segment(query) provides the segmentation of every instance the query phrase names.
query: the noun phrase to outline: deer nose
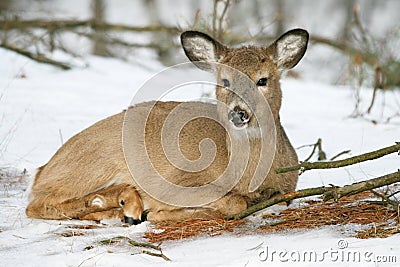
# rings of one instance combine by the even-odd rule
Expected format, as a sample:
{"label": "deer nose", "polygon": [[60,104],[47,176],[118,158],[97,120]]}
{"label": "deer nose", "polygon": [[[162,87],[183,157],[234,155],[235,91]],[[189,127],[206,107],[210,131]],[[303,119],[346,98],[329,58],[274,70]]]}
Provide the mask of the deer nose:
{"label": "deer nose", "polygon": [[139,219],[134,219],[131,217],[124,216],[124,222],[129,224],[132,225],[136,225],[141,223],[141,220]]}
{"label": "deer nose", "polygon": [[239,107],[238,106],[236,107],[228,113],[228,118],[236,127],[240,128],[245,126],[249,120],[248,117],[249,117],[247,112]]}

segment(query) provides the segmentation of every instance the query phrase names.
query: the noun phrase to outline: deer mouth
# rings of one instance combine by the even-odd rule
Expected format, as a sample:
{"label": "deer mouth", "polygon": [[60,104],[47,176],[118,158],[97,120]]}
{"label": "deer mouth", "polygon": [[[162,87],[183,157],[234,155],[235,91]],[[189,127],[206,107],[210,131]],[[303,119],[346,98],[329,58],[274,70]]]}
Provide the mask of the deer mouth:
{"label": "deer mouth", "polygon": [[231,121],[234,126],[239,129],[243,129],[247,127],[248,123],[249,122],[237,121]]}
{"label": "deer mouth", "polygon": [[143,221],[140,219],[135,219],[131,217],[125,216],[124,217],[124,222],[131,225],[136,225],[141,223]]}

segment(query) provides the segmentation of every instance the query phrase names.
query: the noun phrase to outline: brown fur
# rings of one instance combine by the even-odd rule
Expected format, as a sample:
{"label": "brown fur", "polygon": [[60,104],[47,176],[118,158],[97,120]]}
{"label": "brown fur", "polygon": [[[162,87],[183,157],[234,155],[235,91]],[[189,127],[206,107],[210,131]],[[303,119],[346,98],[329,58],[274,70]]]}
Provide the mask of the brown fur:
{"label": "brown fur", "polygon": [[[296,154],[290,143],[280,122],[279,112],[282,96],[279,81],[282,69],[295,66],[305,52],[305,46],[300,57],[296,54],[288,59],[276,57],[277,44],[267,47],[253,47],[227,48],[201,33],[191,32],[185,36],[181,35],[186,54],[193,62],[202,58],[196,58],[202,51],[196,54],[185,41],[193,36],[197,38],[204,38],[214,46],[215,56],[221,63],[238,69],[254,82],[263,77],[268,77],[268,88],[261,89],[271,108],[276,129],[276,149],[271,169],[263,183],[257,191],[253,192],[248,191],[250,181],[260,157],[259,139],[253,137],[250,142],[250,160],[242,178],[232,191],[216,201],[201,207],[179,207],[163,203],[153,198],[144,191],[131,176],[124,157],[122,134],[125,111],[98,122],[74,136],[58,150],[48,163],[40,168],[35,178],[31,192],[32,200],[26,211],[28,217],[55,219],[66,218],[90,218],[94,213],[96,218],[114,213],[114,207],[101,211],[82,205],[95,195],[107,196],[101,193],[122,185],[128,185],[137,190],[150,221],[181,220],[196,217],[205,217],[229,215],[242,211],[249,205],[278,193],[285,193],[295,190],[298,177],[297,173],[275,174],[274,169],[298,163]],[[216,156],[212,164],[202,171],[192,172],[180,170],[170,163],[164,155],[161,140],[161,129],[167,117],[180,102],[157,102],[146,122],[143,122],[145,116],[154,103],[150,102],[136,105],[130,108],[136,120],[127,120],[125,127],[139,136],[142,128],[136,126],[141,123],[146,123],[146,133],[145,140],[138,139],[124,140],[124,147],[143,146],[145,142],[149,157],[155,169],[166,179],[178,185],[191,187],[207,184],[219,177],[224,171],[229,161],[230,144],[240,146],[241,139],[232,139],[221,125],[209,119],[199,118],[188,123],[179,134],[179,142],[182,154],[191,161],[200,158],[199,141],[208,138],[213,140],[216,147]],[[226,114],[217,105],[197,102],[189,102],[182,112],[190,112],[194,108],[200,106],[225,118]],[[227,104],[238,99],[222,88],[217,86],[217,99]],[[147,159],[137,155],[130,155],[130,149],[124,152],[139,164]],[[207,53],[202,60],[213,60]],[[249,125],[255,127],[257,122],[250,121]],[[207,69],[207,65],[199,65],[200,68]],[[65,203],[75,202],[74,207]],[[182,196],[182,198],[189,198],[192,196]],[[151,182],[151,176],[146,178]],[[221,78],[217,72],[217,79]]]}

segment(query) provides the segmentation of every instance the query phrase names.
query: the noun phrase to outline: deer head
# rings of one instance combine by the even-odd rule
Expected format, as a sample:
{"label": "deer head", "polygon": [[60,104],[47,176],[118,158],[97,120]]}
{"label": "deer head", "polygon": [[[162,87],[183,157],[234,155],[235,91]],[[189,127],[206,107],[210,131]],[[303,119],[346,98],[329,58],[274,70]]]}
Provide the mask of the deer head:
{"label": "deer head", "polygon": [[252,46],[244,46],[236,48],[227,47],[204,33],[193,31],[184,32],[181,36],[182,45],[187,56],[193,63],[203,70],[215,72],[217,79],[216,97],[218,102],[224,104],[218,108],[221,119],[227,118],[234,130],[259,127],[258,121],[254,115],[262,105],[263,100],[268,102],[275,121],[279,120],[279,114],[282,96],[279,80],[283,71],[293,68],[298,63],[305,53],[308,41],[308,32],[301,29],[295,29],[285,33],[269,46],[260,47]]}

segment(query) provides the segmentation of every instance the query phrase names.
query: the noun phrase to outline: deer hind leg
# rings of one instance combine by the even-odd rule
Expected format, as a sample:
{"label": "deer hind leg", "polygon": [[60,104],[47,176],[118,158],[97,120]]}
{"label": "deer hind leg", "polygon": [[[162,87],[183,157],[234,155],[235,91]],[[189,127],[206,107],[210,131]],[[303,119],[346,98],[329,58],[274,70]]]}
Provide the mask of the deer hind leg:
{"label": "deer hind leg", "polygon": [[99,202],[100,197],[97,193],[88,195],[80,198],[72,198],[62,202],[58,203],[54,201],[55,197],[49,196],[44,197],[46,198],[36,198],[27,206],[26,213],[28,217],[38,218],[45,219],[79,219],[85,215],[90,213],[102,211],[107,210],[107,207],[104,205],[99,205],[100,201]]}
{"label": "deer hind leg", "polygon": [[[47,219],[83,219],[94,218],[94,220],[108,219],[111,216],[121,218],[121,213],[124,214],[124,210],[120,205],[120,198],[121,196],[128,201],[126,209],[129,214],[135,212],[141,216],[142,209],[142,205],[140,197],[134,188],[127,184],[121,184],[100,190],[79,198],[72,198],[57,204],[56,200],[57,198],[49,196],[34,199],[28,206],[26,210],[26,213],[29,217]],[[139,222],[129,217],[128,218],[128,222],[132,224]]]}
{"label": "deer hind leg", "polygon": [[49,195],[51,196],[37,197],[30,202],[26,209],[26,214],[28,217],[42,219],[71,219],[75,217],[73,213],[69,212],[69,210],[64,210],[62,204],[56,202],[57,197]]}
{"label": "deer hind leg", "polygon": [[228,193],[224,196],[216,201],[209,204],[208,206],[211,208],[220,212],[225,216],[232,215],[236,214],[246,209],[247,207],[247,202],[244,197],[238,194],[231,192],[229,193]]}
{"label": "deer hind leg", "polygon": [[112,209],[104,211],[101,211],[89,213],[79,217],[80,220],[89,220],[100,221],[104,219],[120,218],[118,219],[123,220],[124,220],[124,216],[125,217],[122,209],[121,209],[115,208],[117,209]]}
{"label": "deer hind leg", "polygon": [[182,220],[202,218],[201,219],[223,218],[228,215],[232,215],[240,212],[247,208],[247,203],[245,199],[241,196],[237,194],[233,193],[228,193],[228,194],[214,202],[204,207],[198,208],[185,208],[169,210],[150,211],[147,215],[147,219],[152,222]]}
{"label": "deer hind leg", "polygon": [[152,222],[173,221],[179,221],[191,219],[196,219],[200,218],[204,219],[209,218],[223,218],[223,215],[219,212],[215,210],[203,208],[180,208],[182,209],[167,210],[149,211],[147,215],[147,220]]}

